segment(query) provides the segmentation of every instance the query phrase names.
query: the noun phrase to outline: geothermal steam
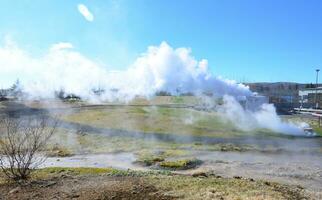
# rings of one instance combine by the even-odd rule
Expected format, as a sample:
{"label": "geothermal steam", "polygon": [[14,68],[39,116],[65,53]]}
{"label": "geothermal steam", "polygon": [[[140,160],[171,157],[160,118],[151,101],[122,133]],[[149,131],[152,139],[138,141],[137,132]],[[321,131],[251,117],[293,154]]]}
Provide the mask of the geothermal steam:
{"label": "geothermal steam", "polygon": [[[180,48],[174,49],[165,42],[162,42],[160,46],[150,46],[146,53],[142,54],[128,69],[121,71],[116,71],[110,70],[94,61],[86,57],[73,49],[73,45],[69,43],[59,43],[52,46],[44,55],[37,57],[33,57],[26,51],[20,48],[11,41],[6,41],[4,45],[0,48],[0,60],[1,78],[0,86],[6,87],[13,83],[18,78],[21,84],[21,89],[30,99],[54,98],[57,91],[63,91],[67,94],[77,95],[83,99],[93,102],[102,101],[129,101],[137,96],[142,96],[148,98],[152,97],[156,92],[165,91],[174,95],[191,92],[197,95],[201,95],[205,93],[210,93],[217,97],[224,97],[224,105],[218,109],[229,119],[236,122],[236,126],[243,129],[248,130],[256,128],[267,128],[277,132],[299,135],[304,133],[297,125],[283,123],[277,115],[273,106],[266,104],[262,105],[261,109],[255,112],[246,110],[236,101],[236,98],[254,95],[249,88],[233,81],[213,76],[208,69],[208,64],[207,60],[197,61],[191,54],[190,49],[184,48]],[[102,91],[99,96],[94,91]]]}

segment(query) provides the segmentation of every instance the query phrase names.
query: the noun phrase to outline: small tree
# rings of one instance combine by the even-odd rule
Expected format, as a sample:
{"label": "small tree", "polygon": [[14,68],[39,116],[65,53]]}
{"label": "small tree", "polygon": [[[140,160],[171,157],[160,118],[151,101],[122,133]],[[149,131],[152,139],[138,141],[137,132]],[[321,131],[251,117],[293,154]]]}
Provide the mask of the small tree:
{"label": "small tree", "polygon": [[43,150],[48,141],[54,133],[56,129],[57,123],[55,119],[49,128],[48,124],[49,121],[47,117],[31,117],[22,119],[12,118],[5,116],[0,121],[0,167],[2,171],[6,177],[15,181],[28,179],[31,173],[34,169],[38,167],[45,161],[46,157],[45,155],[41,155],[39,151]]}

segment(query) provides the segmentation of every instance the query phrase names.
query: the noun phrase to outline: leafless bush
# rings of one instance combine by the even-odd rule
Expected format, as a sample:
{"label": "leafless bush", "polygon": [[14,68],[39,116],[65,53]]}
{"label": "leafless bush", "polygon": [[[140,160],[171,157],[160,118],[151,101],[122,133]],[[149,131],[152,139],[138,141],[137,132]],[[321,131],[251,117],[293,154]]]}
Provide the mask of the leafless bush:
{"label": "leafless bush", "polygon": [[16,181],[28,179],[31,173],[34,169],[38,167],[45,161],[46,157],[45,155],[40,155],[40,151],[44,148],[48,141],[54,133],[56,129],[57,124],[57,120],[52,120],[50,125],[47,117],[37,117],[19,118],[19,119],[7,117],[5,116],[0,119],[0,167],[4,175],[8,178]]}

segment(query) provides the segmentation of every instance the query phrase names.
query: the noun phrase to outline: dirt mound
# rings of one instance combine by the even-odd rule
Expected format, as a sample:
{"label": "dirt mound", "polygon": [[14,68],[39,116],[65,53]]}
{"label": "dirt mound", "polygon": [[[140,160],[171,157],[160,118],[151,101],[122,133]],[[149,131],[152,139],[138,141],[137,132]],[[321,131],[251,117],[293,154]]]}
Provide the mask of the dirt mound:
{"label": "dirt mound", "polygon": [[80,177],[62,177],[45,181],[37,181],[21,185],[14,184],[8,185],[0,185],[0,199],[76,199],[85,200],[90,199],[94,200],[98,199],[105,200],[114,199],[112,200],[125,199],[130,199],[134,200],[145,199],[149,200],[160,199],[168,200],[175,198],[165,195],[163,191],[159,191],[153,186],[146,183],[139,177],[120,177],[98,176],[82,176]]}

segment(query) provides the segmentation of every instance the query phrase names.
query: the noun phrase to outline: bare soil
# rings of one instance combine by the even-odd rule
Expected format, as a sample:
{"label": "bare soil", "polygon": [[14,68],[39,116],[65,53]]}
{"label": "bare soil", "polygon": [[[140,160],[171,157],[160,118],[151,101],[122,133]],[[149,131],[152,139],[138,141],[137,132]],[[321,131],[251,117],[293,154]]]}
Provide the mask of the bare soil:
{"label": "bare soil", "polygon": [[175,198],[165,194],[164,191],[160,191],[153,186],[145,182],[142,178],[136,177],[121,177],[99,176],[62,176],[62,177],[41,181],[33,181],[28,183],[18,184],[14,183],[10,184],[2,184],[0,187],[0,199],[10,199],[14,200],[19,199],[31,199],[35,200],[40,199],[74,199],[85,200],[89,199],[94,200],[107,200],[111,199],[115,200],[122,199],[129,199],[136,200],[143,199],[150,200],[158,199],[169,200]]}

